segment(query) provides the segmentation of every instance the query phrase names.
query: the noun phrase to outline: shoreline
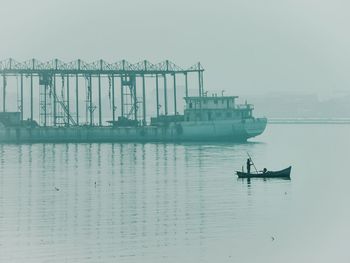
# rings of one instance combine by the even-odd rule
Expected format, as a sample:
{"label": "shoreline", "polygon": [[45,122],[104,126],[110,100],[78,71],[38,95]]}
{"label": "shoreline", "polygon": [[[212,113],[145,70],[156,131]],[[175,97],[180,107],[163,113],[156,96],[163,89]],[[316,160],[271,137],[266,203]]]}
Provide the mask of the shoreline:
{"label": "shoreline", "polygon": [[350,124],[350,118],[271,118],[269,119],[268,120],[268,124]]}

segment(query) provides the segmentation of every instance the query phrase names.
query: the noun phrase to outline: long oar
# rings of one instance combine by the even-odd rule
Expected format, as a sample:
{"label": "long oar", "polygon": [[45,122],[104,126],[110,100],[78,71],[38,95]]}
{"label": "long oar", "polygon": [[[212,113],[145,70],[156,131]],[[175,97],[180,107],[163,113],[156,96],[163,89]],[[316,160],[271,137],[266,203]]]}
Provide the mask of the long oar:
{"label": "long oar", "polygon": [[247,151],[247,154],[253,165],[256,171],[257,174],[258,172],[258,171],[251,157]]}

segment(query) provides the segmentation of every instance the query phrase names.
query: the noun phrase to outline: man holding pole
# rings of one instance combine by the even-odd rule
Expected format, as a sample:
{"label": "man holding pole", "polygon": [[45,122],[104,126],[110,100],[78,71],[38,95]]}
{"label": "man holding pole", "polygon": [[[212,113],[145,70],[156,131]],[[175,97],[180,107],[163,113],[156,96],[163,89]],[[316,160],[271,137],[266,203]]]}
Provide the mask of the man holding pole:
{"label": "man holding pole", "polygon": [[249,158],[247,160],[247,170],[249,175],[250,173],[250,169],[251,165],[253,165],[257,174],[258,174],[258,171],[253,161],[252,160],[252,159],[248,152],[247,153],[247,154]]}

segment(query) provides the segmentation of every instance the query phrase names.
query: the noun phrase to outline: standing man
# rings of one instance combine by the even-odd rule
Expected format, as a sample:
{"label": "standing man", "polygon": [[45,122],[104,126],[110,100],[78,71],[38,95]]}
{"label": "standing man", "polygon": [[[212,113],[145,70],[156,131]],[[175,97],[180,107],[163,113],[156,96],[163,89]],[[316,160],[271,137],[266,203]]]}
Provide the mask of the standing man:
{"label": "standing man", "polygon": [[248,158],[246,163],[247,169],[247,173],[250,174],[250,168],[252,164],[251,160],[249,159],[251,158]]}

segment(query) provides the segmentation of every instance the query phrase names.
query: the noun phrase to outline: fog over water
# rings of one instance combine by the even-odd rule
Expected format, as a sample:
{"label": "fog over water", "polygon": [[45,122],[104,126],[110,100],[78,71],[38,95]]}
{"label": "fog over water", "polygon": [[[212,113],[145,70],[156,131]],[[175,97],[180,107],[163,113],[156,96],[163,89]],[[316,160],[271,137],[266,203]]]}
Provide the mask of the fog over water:
{"label": "fog over water", "polygon": [[[0,144],[0,262],[250,262],[350,262],[350,232],[349,187],[350,125],[294,125],[269,124],[263,134],[246,143],[114,144]],[[204,90],[221,95],[239,95],[239,103],[249,102],[255,105],[254,116],[276,118],[350,118],[350,66],[349,1],[341,0],[219,0],[215,1],[185,0],[172,1],[162,0],[135,1],[95,0],[0,0],[0,62],[11,57],[21,62],[34,58],[45,62],[56,58],[69,62],[79,58],[87,62],[103,59],[109,62],[125,59],[133,63],[146,59],[154,63],[169,59],[185,69],[200,61],[205,69]],[[246,161],[248,151],[258,167],[276,170],[292,166],[292,180],[238,180],[234,174]],[[18,111],[18,78],[8,76],[7,111]],[[103,78],[102,100],[103,121],[111,120],[111,99],[108,88],[108,78]],[[156,114],[154,81],[147,79],[146,99],[148,120]],[[29,118],[29,77],[24,75],[24,119]],[[181,75],[178,80],[178,108],[181,115],[183,110],[184,80]],[[37,77],[34,81],[34,116],[39,116],[39,84]],[[80,123],[87,123],[85,95],[80,95]],[[198,90],[196,74],[189,82],[190,95],[195,95]],[[173,101],[169,98],[169,115],[174,113]],[[81,89],[86,91],[86,82],[81,75]],[[116,113],[121,112],[119,92]],[[62,79],[58,81],[60,93],[64,88]],[[3,89],[3,81],[0,75],[0,95]],[[166,108],[161,104],[160,115]]]}
{"label": "fog over water", "polygon": [[315,93],[325,98],[340,93],[348,93],[350,80],[348,75],[349,69],[350,50],[348,28],[350,20],[348,13],[350,2],[341,0],[327,1],[302,0],[234,1],[229,0],[209,1],[165,1],[161,0],[139,1],[124,1],[104,0],[100,1],[66,0],[52,0],[10,1],[0,0],[0,22],[2,26],[0,56],[1,60],[12,57],[20,61],[34,57],[44,61],[55,58],[70,61],[81,58],[87,61],[94,61],[101,58],[110,61],[125,59],[135,62],[145,59],[155,62],[169,59],[183,67],[188,67],[201,60],[207,71],[205,75],[205,89],[222,91],[238,95],[262,93],[273,91],[286,92]]}
{"label": "fog over water", "polygon": [[[348,201],[350,197],[348,186],[350,182],[347,169],[350,144],[347,138],[350,131],[350,125],[270,125],[264,135],[247,144],[45,144],[23,145],[0,145],[0,262],[251,262],[350,262],[348,247],[350,240]],[[240,170],[246,159],[246,152],[250,153],[258,169],[280,169],[292,164],[292,180],[239,180],[234,174],[234,170]]]}

